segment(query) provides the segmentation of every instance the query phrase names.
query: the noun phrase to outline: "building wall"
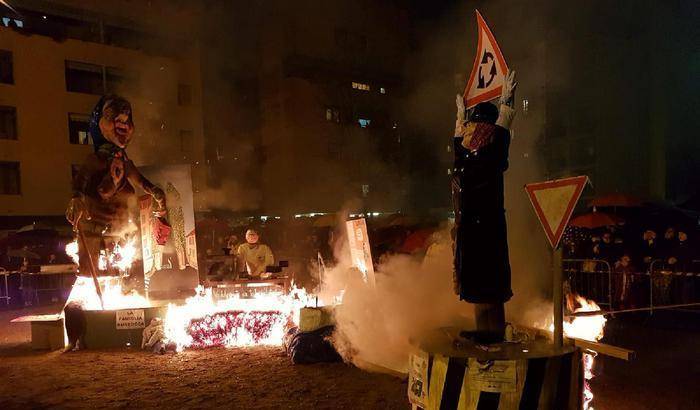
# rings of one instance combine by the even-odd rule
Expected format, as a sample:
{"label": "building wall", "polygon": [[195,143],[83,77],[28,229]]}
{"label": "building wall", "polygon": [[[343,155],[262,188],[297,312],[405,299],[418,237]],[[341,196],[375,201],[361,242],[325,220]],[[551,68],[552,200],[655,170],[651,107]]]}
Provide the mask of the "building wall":
{"label": "building wall", "polygon": [[[380,211],[395,211],[401,209],[407,193],[399,166],[402,147],[400,143],[400,103],[403,87],[401,78],[408,37],[406,16],[387,2],[351,2],[327,4],[305,1],[292,4],[280,3],[273,14],[266,19],[261,44],[260,94],[261,120],[261,145],[264,161],[261,183],[264,208],[273,211],[292,212],[335,211],[355,200],[352,208]],[[353,82],[369,86],[369,90],[353,88]],[[359,119],[371,121],[367,127],[360,126]]]}
{"label": "building wall", "polygon": [[[162,57],[131,49],[71,39],[57,41],[47,36],[21,34],[9,28],[0,27],[0,49],[12,51],[13,57],[14,84],[0,84],[0,105],[14,106],[17,110],[17,140],[0,139],[0,161],[20,161],[21,195],[0,195],[0,212],[4,215],[61,215],[71,193],[71,165],[80,164],[92,150],[92,146],[76,145],[69,142],[68,113],[89,114],[100,96],[66,91],[65,65],[66,60],[116,67],[139,81],[128,81],[116,91],[132,101],[136,131],[128,152],[137,164],[197,162],[203,158],[200,79],[198,59]],[[191,103],[187,106],[178,106],[178,84],[191,85]],[[180,143],[180,130],[193,131],[187,135],[191,140]],[[199,175],[195,165],[195,181]]]}

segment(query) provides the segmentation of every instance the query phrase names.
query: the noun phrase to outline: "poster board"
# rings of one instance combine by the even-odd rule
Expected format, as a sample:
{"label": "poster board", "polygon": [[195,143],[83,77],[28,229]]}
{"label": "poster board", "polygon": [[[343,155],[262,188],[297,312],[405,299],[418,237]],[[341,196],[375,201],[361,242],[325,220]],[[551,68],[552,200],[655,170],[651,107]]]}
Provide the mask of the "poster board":
{"label": "poster board", "polygon": [[368,235],[366,222],[364,218],[351,220],[346,222],[346,226],[352,264],[357,269],[362,272],[364,281],[372,286],[375,286],[375,279],[374,270],[369,239]]}
{"label": "poster board", "polygon": [[160,187],[166,194],[167,220],[172,230],[164,246],[156,245],[153,236],[153,228],[155,221],[154,211],[155,201],[148,195],[140,197],[140,218],[144,273],[147,279],[156,278],[155,282],[151,280],[149,286],[149,291],[158,290],[162,291],[192,289],[199,283],[192,182],[190,165],[169,165],[165,166],[150,166],[138,168],[142,174],[154,184]]}

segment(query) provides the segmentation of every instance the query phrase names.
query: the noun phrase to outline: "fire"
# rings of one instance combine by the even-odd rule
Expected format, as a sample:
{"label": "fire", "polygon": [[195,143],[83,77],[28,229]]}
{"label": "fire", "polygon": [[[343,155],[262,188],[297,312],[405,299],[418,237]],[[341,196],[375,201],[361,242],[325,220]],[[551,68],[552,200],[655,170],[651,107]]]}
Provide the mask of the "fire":
{"label": "fire", "polygon": [[[104,303],[104,308],[112,310],[117,309],[140,308],[148,307],[151,305],[149,300],[135,291],[125,292],[122,287],[120,278],[116,277],[98,277],[98,281],[101,289]],[[72,288],[69,296],[66,302],[77,302],[81,304],[85,310],[102,310],[102,306],[98,297],[93,280],[90,277],[78,276]]]}
{"label": "fire", "polygon": [[67,244],[65,248],[65,251],[68,256],[72,259],[75,264],[79,264],[78,244],[76,240],[73,240],[73,241]]}
{"label": "fire", "polygon": [[[576,317],[569,321],[565,321],[563,325],[564,334],[568,337],[582,339],[590,341],[598,341],[604,336],[604,329],[607,319],[602,315],[586,316]],[[587,351],[583,353],[584,377],[584,387],[583,410],[593,410],[592,403],[594,397],[590,385],[590,380],[594,377],[593,368],[597,353],[593,351]],[[581,312],[591,312],[600,311],[599,307],[594,301],[586,299],[578,295],[573,295],[579,307],[574,310],[574,313]]]}
{"label": "fire", "polygon": [[[564,321],[563,328],[564,332],[567,337],[582,339],[590,341],[598,341],[603,337],[605,324],[607,320],[603,315],[586,316],[576,317],[570,321]],[[574,295],[576,302],[580,307],[576,308],[573,312],[591,312],[600,311],[599,307],[594,301],[586,299],[578,295]]]}
{"label": "fire", "polygon": [[[195,290],[195,295],[187,299],[183,305],[169,303],[164,323],[166,340],[176,345],[178,352],[188,347],[203,348],[215,346],[236,347],[259,345],[282,345],[285,334],[291,325],[298,325],[300,309],[310,303],[310,297],[303,289],[299,289],[292,285],[292,289],[287,293],[277,290],[266,292],[255,292],[257,284],[253,283],[248,286],[249,291],[244,298],[239,292],[219,300],[215,298],[211,288],[206,289],[200,286]],[[106,309],[142,308],[151,306],[150,301],[135,291],[125,293],[121,285],[121,277],[97,277]],[[136,251],[133,239],[122,246],[117,246],[110,252],[102,252],[99,259],[99,266],[102,271],[111,266],[117,268],[122,273],[128,269],[136,256]],[[101,310],[101,304],[91,277],[78,276],[67,302],[77,301],[87,310]],[[78,244],[74,241],[66,245],[66,252],[78,264]]]}
{"label": "fire", "polygon": [[[125,241],[123,245],[117,243],[111,251],[105,250],[100,250],[97,268],[102,271],[112,268],[116,268],[121,273],[125,273],[131,266],[137,257],[137,249],[135,245],[136,238]],[[78,242],[75,240],[66,245],[65,250],[66,254],[77,264],[79,264]]]}
{"label": "fire", "polygon": [[210,289],[205,289],[201,286],[196,289],[195,296],[188,298],[184,305],[169,304],[165,320],[165,332],[168,340],[176,344],[178,351],[191,347],[209,347],[214,346],[239,347],[257,345],[281,345],[285,334],[290,324],[298,324],[300,309],[308,304],[308,296],[304,291],[294,287],[288,295],[281,292],[258,293],[251,299],[242,298],[237,294],[222,300],[215,300]]}

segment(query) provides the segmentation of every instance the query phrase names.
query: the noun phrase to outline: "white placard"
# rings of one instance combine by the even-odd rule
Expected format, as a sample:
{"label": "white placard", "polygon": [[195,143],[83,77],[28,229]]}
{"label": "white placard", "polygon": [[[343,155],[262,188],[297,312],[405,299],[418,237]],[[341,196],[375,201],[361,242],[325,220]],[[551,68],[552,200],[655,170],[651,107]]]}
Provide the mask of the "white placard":
{"label": "white placard", "polygon": [[120,310],[116,311],[116,329],[136,329],[145,328],[144,309],[129,309],[127,310]]}

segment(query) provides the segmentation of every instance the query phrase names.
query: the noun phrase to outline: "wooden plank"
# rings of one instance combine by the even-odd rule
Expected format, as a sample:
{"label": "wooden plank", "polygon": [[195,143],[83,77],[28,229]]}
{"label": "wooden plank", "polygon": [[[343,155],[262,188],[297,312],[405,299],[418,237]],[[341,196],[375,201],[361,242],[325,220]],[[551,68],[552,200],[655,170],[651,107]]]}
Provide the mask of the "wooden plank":
{"label": "wooden plank", "polygon": [[582,349],[588,349],[607,356],[613,357],[627,361],[630,361],[634,356],[634,351],[611,345],[597,342],[593,342],[581,339],[571,338],[576,346]]}

